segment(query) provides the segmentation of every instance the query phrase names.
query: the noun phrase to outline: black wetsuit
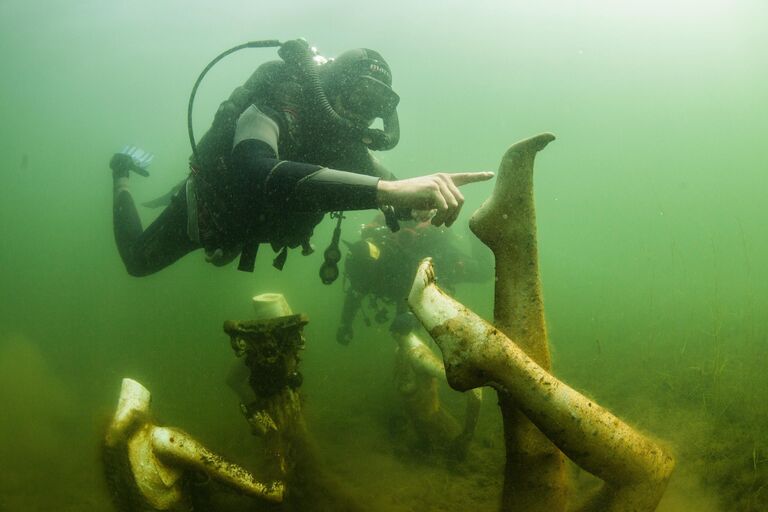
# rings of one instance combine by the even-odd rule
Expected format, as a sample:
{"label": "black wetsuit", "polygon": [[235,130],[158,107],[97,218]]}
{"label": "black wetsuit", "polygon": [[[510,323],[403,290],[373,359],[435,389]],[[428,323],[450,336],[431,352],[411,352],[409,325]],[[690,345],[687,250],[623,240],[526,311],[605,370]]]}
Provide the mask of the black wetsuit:
{"label": "black wetsuit", "polygon": [[[220,107],[213,125],[226,118],[217,129],[212,128],[197,147],[206,154],[223,155],[198,164],[199,170],[194,176],[199,241],[189,238],[186,188],[180,187],[165,211],[144,231],[131,195],[126,191],[117,191],[114,203],[114,232],[118,250],[129,273],[135,276],[145,276],[161,270],[189,252],[202,247],[211,254],[217,249],[232,255],[267,242],[284,255],[286,249],[302,245],[306,248],[314,227],[322,220],[324,212],[376,208],[376,185],[379,178],[391,179],[391,175],[379,165],[363,143],[337,134],[314,111],[295,73],[284,62],[276,61],[264,65]],[[232,147],[235,124],[249,104],[277,124],[279,133],[275,144],[256,138],[246,138]],[[226,145],[231,151],[216,150],[217,145]]]}
{"label": "black wetsuit", "polygon": [[[426,223],[413,222],[404,224],[399,232],[393,233],[385,228],[381,219],[365,227],[362,240],[350,245],[344,269],[346,292],[337,339],[341,344],[348,344],[353,336],[353,324],[358,311],[373,310],[375,320],[380,323],[387,322],[391,317],[390,332],[404,334],[416,328],[418,321],[408,310],[406,298],[413,283],[415,272],[423,258],[431,257],[441,272],[440,286],[451,292],[458,283],[481,282],[489,280],[493,275],[493,265],[490,252],[475,238],[470,238],[472,252],[466,252],[460,249],[455,231],[444,228],[436,228]],[[390,317],[387,305],[394,305],[394,316]],[[375,247],[375,257],[371,251],[371,247]]]}

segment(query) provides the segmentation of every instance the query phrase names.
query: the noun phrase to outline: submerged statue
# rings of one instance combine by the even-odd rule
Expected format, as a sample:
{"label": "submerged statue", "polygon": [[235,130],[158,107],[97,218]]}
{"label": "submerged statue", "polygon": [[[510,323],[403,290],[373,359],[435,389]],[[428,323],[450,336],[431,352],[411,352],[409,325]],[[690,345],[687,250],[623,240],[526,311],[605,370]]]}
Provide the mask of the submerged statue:
{"label": "submerged statue", "polygon": [[223,459],[203,446],[182,430],[156,425],[150,417],[150,392],[135,380],[124,378],[116,411],[108,427],[103,443],[104,470],[113,503],[119,512],[182,511],[203,510],[220,512],[263,511],[310,512],[315,511],[362,512],[368,509],[347,493],[336,479],[324,470],[303,416],[299,388],[302,383],[299,354],[304,347],[303,329],[309,320],[302,314],[294,314],[281,294],[263,294],[253,298],[257,320],[225,322],[224,327],[236,356],[244,358],[245,377],[250,393],[240,406],[254,434],[260,436],[264,445],[263,453],[254,457],[256,466],[273,480],[263,484],[246,469]]}
{"label": "submerged statue", "polygon": [[410,331],[406,333],[394,333],[397,344],[395,364],[397,389],[403,401],[408,419],[413,425],[421,445],[426,448],[432,450],[439,446],[443,447],[448,455],[459,461],[465,458],[476,429],[482,402],[482,390],[478,388],[466,393],[465,417],[462,425],[449,413],[445,409],[440,400],[438,387],[441,382],[445,382],[446,376],[443,362],[415,332]]}
{"label": "submerged statue", "polygon": [[[472,217],[469,227],[496,256],[494,325],[486,322],[437,286],[431,259],[421,262],[407,300],[412,310],[442,351],[442,362],[410,328],[397,335],[399,364],[407,368],[415,390],[412,415],[424,423],[424,431],[438,436],[443,425],[434,388],[443,374],[452,387],[463,392],[489,385],[497,390],[504,426],[506,462],[501,512],[651,512],[658,506],[675,464],[666,450],[552,375],[539,275],[533,195],[533,166],[535,154],[555,138],[546,133],[513,145],[503,157],[493,195]],[[124,379],[117,409],[108,428],[103,447],[105,470],[115,506],[123,512],[211,510],[225,512],[206,499],[206,479],[253,498],[233,510],[363,512],[373,505],[354,499],[322,466],[302,413],[300,355],[305,345],[303,330],[308,317],[293,313],[281,294],[265,294],[254,297],[258,319],[224,323],[234,353],[243,360],[240,374],[247,387],[241,406],[253,433],[263,438],[264,452],[254,463],[273,481],[263,484],[244,468],[220,458],[181,430],[156,425],[150,417],[150,392],[135,380]],[[603,481],[601,488],[575,505],[570,504],[564,469],[565,457]],[[479,394],[470,395],[464,429],[447,437],[456,441],[459,453],[466,448],[478,418]]]}
{"label": "submerged statue", "polygon": [[569,508],[567,485],[564,472],[564,456],[603,481],[602,487],[575,508],[585,512],[639,512],[656,510],[674,466],[674,460],[662,447],[634,430],[611,413],[552,376],[539,275],[533,190],[533,167],[535,155],[555,138],[550,134],[543,134],[514,144],[503,156],[493,194],[470,219],[470,229],[493,251],[496,261],[494,325],[489,324],[437,287],[432,263],[429,259],[421,263],[408,299],[411,308],[442,350],[449,385],[460,391],[489,385],[497,390],[503,419],[507,458],[501,509],[505,512],[560,512]]}
{"label": "submerged statue", "polygon": [[250,392],[247,398],[240,391],[241,408],[254,434],[262,439],[264,448],[259,467],[263,467],[275,478],[285,482],[286,494],[280,510],[300,512],[362,512],[367,509],[345,490],[339,481],[325,469],[321,462],[315,442],[308,428],[303,414],[300,390],[303,380],[299,370],[300,354],[305,345],[303,330],[309,319],[304,314],[294,314],[283,295],[276,293],[266,293],[253,297],[256,320],[226,321],[223,329],[230,337],[230,343],[235,355],[243,360]]}
{"label": "submerged statue", "polygon": [[456,230],[435,227],[427,220],[402,221],[399,230],[393,231],[387,226],[384,215],[378,215],[375,219],[361,227],[360,240],[347,244],[349,249],[344,268],[345,298],[336,340],[346,346],[356,337],[363,341],[364,336],[353,331],[354,320],[359,313],[366,325],[371,325],[370,312],[376,323],[389,323],[389,331],[395,342],[395,385],[402,408],[393,415],[390,427],[398,427],[393,432],[415,452],[444,455],[454,460],[463,460],[474,435],[480,411],[482,391],[478,389],[465,394],[466,404],[463,422],[449,412],[439,393],[441,384],[446,382],[442,359],[423,341],[419,323],[409,311],[405,299],[411,286],[416,268],[423,258],[430,257],[449,272],[442,275],[441,284],[449,290],[457,284],[490,280],[493,275],[490,252],[476,239],[471,252],[462,249]]}
{"label": "submerged statue", "polygon": [[137,381],[127,378],[122,381],[121,393],[116,411],[108,427],[103,446],[104,468],[112,500],[117,510],[122,512],[171,511],[185,511],[197,509],[195,496],[187,492],[195,478],[212,479],[233,490],[271,502],[282,502],[285,487],[281,481],[275,481],[265,484],[260,482],[247,470],[226,460],[204,447],[185,432],[174,428],[158,426],[152,422],[149,409],[151,396],[149,391]]}

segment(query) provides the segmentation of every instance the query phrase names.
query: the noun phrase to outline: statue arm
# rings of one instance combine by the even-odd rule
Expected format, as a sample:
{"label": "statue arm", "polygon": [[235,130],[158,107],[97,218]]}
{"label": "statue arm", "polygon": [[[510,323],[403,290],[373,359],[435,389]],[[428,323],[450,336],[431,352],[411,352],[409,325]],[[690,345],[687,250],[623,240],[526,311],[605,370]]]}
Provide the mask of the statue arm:
{"label": "statue arm", "polygon": [[281,502],[284,494],[284,486],[283,482],[260,483],[249,471],[238,465],[227,461],[219,455],[212,452],[199,443],[186,433],[180,430],[163,427],[153,427],[151,435],[152,448],[155,454],[161,461],[171,466],[179,466],[203,472],[211,477],[252,496],[256,496],[274,502]]}

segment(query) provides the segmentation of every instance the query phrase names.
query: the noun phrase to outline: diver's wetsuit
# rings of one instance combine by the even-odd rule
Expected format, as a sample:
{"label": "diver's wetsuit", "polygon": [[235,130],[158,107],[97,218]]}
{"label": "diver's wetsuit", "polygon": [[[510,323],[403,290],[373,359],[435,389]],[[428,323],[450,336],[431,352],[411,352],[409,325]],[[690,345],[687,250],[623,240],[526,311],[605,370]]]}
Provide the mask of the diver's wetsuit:
{"label": "diver's wetsuit", "polygon": [[[234,130],[234,146],[227,158],[216,166],[208,165],[192,176],[197,213],[194,220],[199,226],[199,239],[190,238],[188,224],[187,188],[182,186],[162,213],[144,232],[133,200],[127,190],[118,189],[115,196],[113,215],[116,244],[128,272],[134,276],[145,276],[161,270],[191,251],[202,247],[210,254],[217,250],[225,255],[221,264],[231,261],[244,247],[266,242],[277,250],[307,245],[314,228],[328,211],[376,208],[376,191],[379,178],[392,178],[390,174],[379,165],[362,142],[345,138],[322,126],[313,116],[297,79],[283,62],[275,61],[261,66],[243,87],[238,88],[219,110],[218,116],[236,100],[252,105],[239,115]],[[232,147],[232,137],[226,141]]]}
{"label": "diver's wetsuit", "polygon": [[493,277],[493,263],[490,259],[491,254],[475,237],[470,238],[472,251],[466,252],[460,248],[455,230],[430,226],[428,222],[411,222],[403,224],[397,233],[387,230],[381,217],[372,223],[364,226],[361,239],[350,246],[343,273],[347,284],[340,325],[337,332],[337,341],[347,345],[353,337],[353,323],[359,311],[365,312],[364,305],[375,312],[374,319],[381,324],[391,318],[385,305],[394,305],[395,309],[389,329],[392,333],[405,334],[413,330],[418,323],[413,315],[408,312],[408,304],[402,297],[407,297],[413,283],[414,271],[425,257],[431,257],[437,267],[446,270],[441,275],[441,286],[451,292],[458,283],[481,282],[489,280]]}
{"label": "diver's wetsuit", "polygon": [[187,207],[185,195],[177,193],[172,197],[171,202],[160,215],[147,229],[143,230],[140,218],[131,195],[127,190],[117,190],[115,196],[113,207],[113,222],[115,239],[118,251],[130,275],[138,277],[145,276],[159,271],[193,250],[200,248],[201,244],[191,241],[187,233]]}

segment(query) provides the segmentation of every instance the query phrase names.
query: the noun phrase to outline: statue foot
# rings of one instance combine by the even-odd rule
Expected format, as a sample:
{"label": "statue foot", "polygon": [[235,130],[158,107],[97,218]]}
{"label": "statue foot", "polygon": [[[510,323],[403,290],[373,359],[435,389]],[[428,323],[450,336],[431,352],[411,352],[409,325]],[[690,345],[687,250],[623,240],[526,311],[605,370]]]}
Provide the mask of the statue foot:
{"label": "statue foot", "polygon": [[481,241],[493,249],[520,236],[520,231],[528,229],[533,220],[532,182],[534,159],[537,153],[545,148],[556,137],[549,133],[544,133],[513,144],[503,156],[497,175],[495,187],[491,196],[474,214],[470,220],[470,228]]}
{"label": "statue foot", "polygon": [[447,380],[450,386],[459,391],[464,391],[482,386],[488,383],[490,379],[486,373],[493,351],[489,343],[489,332],[496,332],[495,328],[436,286],[434,269],[431,258],[421,261],[408,298],[408,304],[440,348],[444,359]]}

